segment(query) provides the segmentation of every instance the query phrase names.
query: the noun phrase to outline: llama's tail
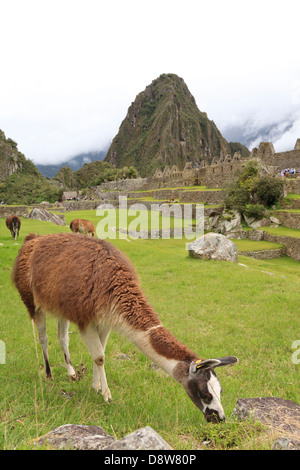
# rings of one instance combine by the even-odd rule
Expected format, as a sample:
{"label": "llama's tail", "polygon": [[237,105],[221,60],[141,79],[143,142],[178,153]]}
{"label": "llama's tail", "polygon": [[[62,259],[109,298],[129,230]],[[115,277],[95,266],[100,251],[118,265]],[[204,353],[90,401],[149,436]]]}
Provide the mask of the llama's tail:
{"label": "llama's tail", "polygon": [[19,219],[16,217],[14,217],[12,221],[13,228],[16,230],[19,228]]}

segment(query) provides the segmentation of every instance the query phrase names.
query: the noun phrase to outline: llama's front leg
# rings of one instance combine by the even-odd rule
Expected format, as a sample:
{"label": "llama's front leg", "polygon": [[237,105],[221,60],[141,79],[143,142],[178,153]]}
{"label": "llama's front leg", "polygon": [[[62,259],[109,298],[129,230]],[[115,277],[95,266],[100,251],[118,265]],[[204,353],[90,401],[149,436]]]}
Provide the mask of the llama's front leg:
{"label": "llama's front leg", "polygon": [[33,320],[38,332],[38,336],[40,344],[42,349],[45,369],[45,372],[46,378],[52,379],[52,374],[49,362],[48,349],[48,339],[46,329],[46,316],[44,312],[43,312],[41,308],[35,309],[35,313],[33,317]]}
{"label": "llama's front leg", "polygon": [[[105,401],[109,401],[111,398],[111,394],[109,389],[107,383],[104,370],[104,358],[105,360],[104,350],[97,329],[97,327],[91,324],[85,330],[81,331],[81,335],[91,355],[94,362],[93,371],[93,379],[92,386],[97,392],[101,390]],[[101,386],[99,385],[101,380]]]}
{"label": "llama's front leg", "polygon": [[59,319],[58,320],[58,327],[57,331],[58,337],[64,357],[68,375],[72,380],[76,380],[76,374],[72,366],[70,357],[69,348],[69,334],[68,336],[69,321],[62,318],[61,318]]}
{"label": "llama's front leg", "polygon": [[[105,401],[108,401],[112,399],[110,391],[107,382],[104,366],[104,362],[103,360],[103,364],[98,367],[99,372],[99,376],[101,384],[102,394],[104,398]],[[110,332],[110,328],[104,328],[99,326],[97,329],[98,329],[99,338],[102,345],[103,351],[105,352],[106,345]]]}

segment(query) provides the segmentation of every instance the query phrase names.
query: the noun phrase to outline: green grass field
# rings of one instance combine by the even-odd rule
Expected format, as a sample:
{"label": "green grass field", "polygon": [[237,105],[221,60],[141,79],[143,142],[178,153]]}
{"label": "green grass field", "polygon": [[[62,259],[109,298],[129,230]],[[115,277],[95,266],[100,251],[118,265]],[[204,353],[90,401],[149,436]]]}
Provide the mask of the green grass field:
{"label": "green grass field", "polygon": [[[54,379],[48,383],[44,378],[42,354],[28,314],[10,280],[12,264],[27,233],[33,232],[42,234],[69,231],[68,227],[56,226],[50,223],[23,219],[19,244],[14,241],[6,228],[4,219],[0,219],[0,336],[6,347],[5,364],[0,364],[0,449],[34,449],[34,439],[56,427],[68,423],[101,426],[110,434],[119,438],[141,427],[151,426],[175,449],[201,449],[203,441],[209,441],[206,449],[270,449],[272,438],[262,426],[249,422],[238,422],[230,416],[238,398],[275,396],[300,402],[299,387],[299,365],[292,363],[292,343],[299,338],[299,314],[300,288],[299,263],[286,257],[260,261],[240,256],[239,264],[191,259],[185,247],[185,240],[112,240],[113,244],[126,253],[136,267],[144,292],[166,327],[182,342],[203,357],[215,357],[235,355],[239,358],[239,365],[221,368],[217,372],[223,388],[222,402],[227,418],[226,422],[219,425],[206,424],[201,412],[191,402],[182,387],[163,372],[150,367],[150,361],[125,339],[115,333],[111,333],[106,350],[106,373],[113,400],[109,405],[92,388],[92,362],[74,324],[70,328],[70,351],[73,365],[83,374],[80,380],[72,383],[67,377],[61,350],[56,335],[56,320],[48,318],[49,353]],[[95,211],[66,213],[66,223],[78,216],[98,222]]]}

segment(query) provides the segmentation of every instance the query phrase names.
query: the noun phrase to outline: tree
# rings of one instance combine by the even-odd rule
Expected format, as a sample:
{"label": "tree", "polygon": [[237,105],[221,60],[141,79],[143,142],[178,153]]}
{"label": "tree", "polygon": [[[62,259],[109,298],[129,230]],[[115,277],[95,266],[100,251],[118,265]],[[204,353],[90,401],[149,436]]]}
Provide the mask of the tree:
{"label": "tree", "polygon": [[257,181],[256,181],[252,190],[253,198],[258,203],[269,207],[275,204],[283,197],[284,193],[284,185],[283,181],[269,176],[259,178]]}
{"label": "tree", "polygon": [[224,205],[226,209],[231,209],[236,210],[250,217],[261,219],[264,215],[265,209],[277,203],[283,196],[283,184],[282,180],[269,176],[260,177],[257,162],[250,161],[244,168],[237,180],[227,187],[227,197],[225,198]]}

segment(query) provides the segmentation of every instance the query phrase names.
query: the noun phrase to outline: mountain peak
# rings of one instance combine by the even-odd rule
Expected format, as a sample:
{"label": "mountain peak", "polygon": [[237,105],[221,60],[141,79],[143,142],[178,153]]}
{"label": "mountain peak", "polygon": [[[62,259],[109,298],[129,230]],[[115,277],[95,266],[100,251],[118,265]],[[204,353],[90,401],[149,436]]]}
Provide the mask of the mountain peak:
{"label": "mountain peak", "polygon": [[167,165],[171,166],[175,164],[182,169],[187,162],[199,162],[205,159],[209,164],[214,156],[219,156],[221,152],[230,154],[230,147],[217,128],[213,121],[209,120],[206,113],[199,110],[193,97],[183,79],[174,74],[162,74],[149,85],[139,94],[129,108],[127,114],[120,127],[118,133],[113,140],[105,159],[118,168],[125,166],[135,166],[142,176],[149,176],[153,174],[156,168],[163,168]]}

